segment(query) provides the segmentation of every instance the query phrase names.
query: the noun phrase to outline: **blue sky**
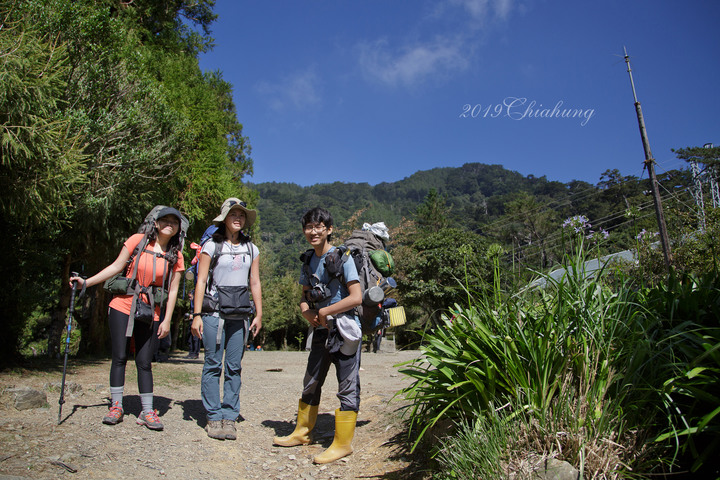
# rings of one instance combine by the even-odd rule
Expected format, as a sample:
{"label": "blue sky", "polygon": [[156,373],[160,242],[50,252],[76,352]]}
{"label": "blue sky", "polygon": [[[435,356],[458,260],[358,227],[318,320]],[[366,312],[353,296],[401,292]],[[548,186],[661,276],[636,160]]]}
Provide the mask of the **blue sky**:
{"label": "blue sky", "polygon": [[216,48],[199,59],[202,70],[220,70],[233,89],[239,119],[252,146],[254,173],[248,182],[290,182],[305,186],[318,183],[398,181],[418,171],[473,162],[503,165],[507,169],[566,182],[575,179],[596,183],[604,170],[617,167],[623,174],[647,177],[642,168],[644,157],[628,74],[622,55],[626,46],[658,173],[684,165],[670,149],[720,142],[720,2],[713,0],[612,0],[602,2],[551,0],[275,0],[257,1],[217,0],[215,10],[220,15],[212,30]]}

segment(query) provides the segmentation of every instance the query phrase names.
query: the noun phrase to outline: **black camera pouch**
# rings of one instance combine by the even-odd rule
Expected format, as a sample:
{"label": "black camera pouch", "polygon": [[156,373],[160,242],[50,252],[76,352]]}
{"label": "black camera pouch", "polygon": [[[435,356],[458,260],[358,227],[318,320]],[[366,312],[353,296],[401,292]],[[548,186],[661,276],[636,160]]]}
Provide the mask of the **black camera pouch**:
{"label": "black camera pouch", "polygon": [[150,304],[138,298],[136,304],[135,317],[135,321],[146,324],[151,324],[154,319],[154,313],[153,309]]}
{"label": "black camera pouch", "polygon": [[344,246],[339,246],[326,254],[325,259],[325,270],[332,278],[341,276],[343,271],[343,266],[350,256],[350,251]]}
{"label": "black camera pouch", "polygon": [[225,318],[243,318],[252,313],[252,308],[250,302],[249,294],[247,286],[217,286],[218,304],[220,314]]}

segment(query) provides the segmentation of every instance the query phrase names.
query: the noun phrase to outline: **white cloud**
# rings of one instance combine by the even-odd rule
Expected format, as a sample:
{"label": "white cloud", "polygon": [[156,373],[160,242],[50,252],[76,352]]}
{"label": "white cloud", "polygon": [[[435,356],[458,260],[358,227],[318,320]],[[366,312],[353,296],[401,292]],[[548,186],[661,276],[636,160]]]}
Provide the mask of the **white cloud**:
{"label": "white cloud", "polygon": [[290,75],[275,83],[265,82],[260,83],[256,86],[256,90],[262,95],[266,97],[272,109],[278,111],[282,111],[290,109],[295,109],[300,110],[315,106],[321,103],[320,88],[320,80],[312,67],[307,70]]}
{"label": "white cloud", "polygon": [[397,52],[392,52],[386,41],[382,40],[361,46],[360,65],[365,75],[370,78],[381,83],[392,86],[411,86],[429,77],[467,68],[468,61],[463,55],[461,42],[454,42],[442,39],[432,43],[418,44],[408,46]]}
{"label": "white cloud", "polygon": [[482,22],[489,20],[492,15],[503,20],[507,18],[513,6],[513,0],[449,0],[451,5],[458,6],[464,9],[472,16],[474,20]]}
{"label": "white cloud", "polygon": [[487,32],[480,33],[494,22],[503,22],[507,20],[517,0],[448,0],[444,3],[438,4],[431,18],[436,28],[447,28],[447,21],[452,23],[453,37],[435,32],[431,40],[414,40],[399,47],[393,47],[388,39],[366,42],[359,46],[359,65],[366,78],[390,86],[414,86],[434,77],[449,76],[467,69],[471,63],[479,41]]}

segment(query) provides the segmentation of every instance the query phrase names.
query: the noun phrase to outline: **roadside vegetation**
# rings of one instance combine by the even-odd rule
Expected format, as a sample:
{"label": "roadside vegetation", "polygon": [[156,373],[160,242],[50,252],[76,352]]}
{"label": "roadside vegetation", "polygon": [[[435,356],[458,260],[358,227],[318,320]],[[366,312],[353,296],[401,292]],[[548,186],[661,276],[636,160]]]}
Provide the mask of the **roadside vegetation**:
{"label": "roadside vegetation", "polygon": [[[30,358],[58,359],[66,327],[70,272],[91,275],[112,261],[126,239],[154,204],[178,206],[192,220],[185,252],[186,264],[194,254],[188,244],[198,240],[224,198],[236,195],[260,212],[251,235],[260,248],[264,298],[264,327],[256,341],[266,349],[303,349],[307,326],[297,309],[299,254],[305,249],[298,221],[304,210],[321,204],[334,212],[337,244],[365,223],[385,222],[390,230],[389,250],[395,258],[396,299],[405,308],[408,324],[394,332],[398,348],[421,348],[422,359],[403,368],[415,383],[401,393],[410,406],[406,412],[413,451],[431,452],[437,478],[496,478],[516,473],[521,479],[534,459],[545,456],[566,460],[588,478],[640,478],[650,475],[711,475],[720,447],[720,268],[720,211],[706,179],[717,181],[720,147],[687,147],[675,151],[678,160],[696,162],[703,177],[694,178],[690,168],[659,168],[658,175],[673,253],[670,271],[658,249],[654,214],[646,180],[607,169],[596,184],[576,180],[564,183],[479,163],[417,172],[403,180],[372,185],[337,182],[306,187],[279,183],[247,184],[255,161],[233,102],[233,90],[219,72],[202,72],[197,55],[212,48],[213,1],[127,2],[88,0],[0,0],[0,229],[6,234],[6,253],[0,269],[0,299],[4,331],[0,367],[11,368]],[[72,355],[89,358],[108,354],[106,315],[110,295],[96,287],[77,302],[70,344]],[[184,282],[173,325],[173,348],[184,348],[192,280]],[[601,262],[609,254],[622,254],[625,262]]]}
{"label": "roadside vegetation", "polygon": [[[586,261],[596,254],[587,239],[589,224],[569,218],[566,239],[570,249],[562,264],[566,271],[561,278],[539,273],[535,281],[503,291],[500,300],[471,292],[471,301],[448,308],[437,325],[423,334],[420,359],[403,367],[402,372],[413,378],[413,384],[399,394],[411,402],[406,413],[414,448],[430,449],[436,462],[434,478],[530,478],[537,459],[555,458],[569,462],[586,478],[715,478],[720,447],[720,281],[716,267],[717,255],[704,259],[702,272],[682,272],[674,268],[669,273],[641,278],[648,265],[608,264],[600,270],[588,271]],[[698,243],[714,234],[711,229],[696,234]],[[658,255],[648,243],[641,258]],[[678,256],[688,254],[680,246]]]}

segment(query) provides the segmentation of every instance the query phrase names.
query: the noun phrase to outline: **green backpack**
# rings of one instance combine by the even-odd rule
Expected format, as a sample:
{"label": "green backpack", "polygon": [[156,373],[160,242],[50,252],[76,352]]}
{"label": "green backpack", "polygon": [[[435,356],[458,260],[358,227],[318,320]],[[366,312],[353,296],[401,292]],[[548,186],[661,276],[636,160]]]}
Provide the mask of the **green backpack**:
{"label": "green backpack", "polygon": [[384,250],[374,250],[370,251],[369,256],[372,263],[377,270],[385,277],[389,277],[393,274],[395,265],[394,261],[390,253],[383,249]]}

